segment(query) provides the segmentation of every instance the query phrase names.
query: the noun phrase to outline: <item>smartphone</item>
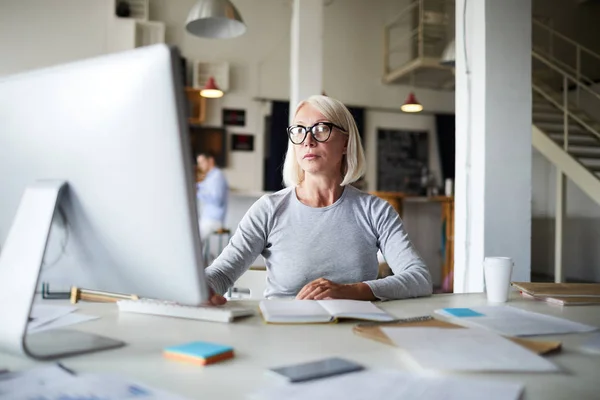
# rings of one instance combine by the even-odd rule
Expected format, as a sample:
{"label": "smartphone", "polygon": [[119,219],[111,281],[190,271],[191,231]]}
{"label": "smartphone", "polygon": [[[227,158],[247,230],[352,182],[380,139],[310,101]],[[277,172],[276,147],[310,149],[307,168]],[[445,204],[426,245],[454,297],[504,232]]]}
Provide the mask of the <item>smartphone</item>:
{"label": "smartphone", "polygon": [[363,370],[363,366],[357,363],[340,358],[328,358],[322,360],[269,369],[272,371],[287,378],[291,383],[301,382],[333,376]]}

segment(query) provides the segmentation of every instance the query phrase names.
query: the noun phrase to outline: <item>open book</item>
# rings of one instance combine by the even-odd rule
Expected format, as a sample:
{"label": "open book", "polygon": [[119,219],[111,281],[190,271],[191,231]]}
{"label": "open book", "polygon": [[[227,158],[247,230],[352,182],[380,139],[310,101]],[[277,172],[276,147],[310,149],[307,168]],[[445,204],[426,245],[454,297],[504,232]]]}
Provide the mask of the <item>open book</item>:
{"label": "open book", "polygon": [[269,323],[329,323],[341,318],[375,321],[392,321],[396,318],[380,309],[370,302],[353,300],[262,300],[259,306],[264,320]]}

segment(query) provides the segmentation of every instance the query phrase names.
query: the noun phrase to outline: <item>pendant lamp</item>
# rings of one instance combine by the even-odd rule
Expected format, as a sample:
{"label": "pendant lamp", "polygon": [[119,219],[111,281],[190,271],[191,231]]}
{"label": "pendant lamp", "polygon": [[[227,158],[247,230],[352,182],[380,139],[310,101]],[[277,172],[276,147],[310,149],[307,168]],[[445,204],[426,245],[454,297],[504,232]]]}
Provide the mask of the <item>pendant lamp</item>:
{"label": "pendant lamp", "polygon": [[417,113],[422,111],[423,110],[423,106],[418,102],[413,92],[410,92],[406,100],[402,106],[400,108],[403,112],[412,113]]}
{"label": "pendant lamp", "polygon": [[450,66],[454,67],[455,65],[456,53],[455,42],[454,38],[445,48],[443,52],[440,60],[440,64],[446,66]]}
{"label": "pendant lamp", "polygon": [[238,11],[232,3],[228,0],[199,0],[190,11],[186,23],[186,30],[193,35],[204,38],[216,38],[220,39],[233,38],[241,35],[245,33],[246,27]]}
{"label": "pendant lamp", "polygon": [[219,89],[215,82],[214,78],[211,75],[203,88],[201,89],[200,94],[202,97],[211,98],[219,98],[223,96],[223,91]]}

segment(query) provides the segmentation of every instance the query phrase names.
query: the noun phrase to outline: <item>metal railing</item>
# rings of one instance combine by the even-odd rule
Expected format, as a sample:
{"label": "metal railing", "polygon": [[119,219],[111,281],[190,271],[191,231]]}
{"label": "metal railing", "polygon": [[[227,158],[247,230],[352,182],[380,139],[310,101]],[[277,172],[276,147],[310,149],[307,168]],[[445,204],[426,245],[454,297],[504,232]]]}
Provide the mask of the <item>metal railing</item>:
{"label": "metal railing", "polygon": [[[533,18],[532,25],[532,46],[535,52],[545,57],[563,70],[570,73],[578,83],[582,83],[586,86],[591,87],[596,83],[590,76],[600,76],[600,55],[570,38],[558,32],[553,27]],[[576,90],[576,101],[579,105],[582,85],[577,85]],[[593,90],[598,94],[599,90]]]}
{"label": "metal railing", "polygon": [[532,50],[532,56],[535,63],[540,63],[557,74],[561,78],[562,82],[561,89],[558,93],[562,92],[562,96],[557,96],[557,91],[552,90],[548,90],[548,85],[544,85],[536,84],[535,79],[532,86],[534,91],[543,97],[554,106],[563,112],[564,116],[563,122],[565,138],[564,139],[564,148],[568,152],[569,119],[571,119],[584,128],[591,134],[600,140],[600,130],[595,127],[593,121],[585,119],[580,111],[575,111],[571,105],[572,102],[569,98],[569,88],[574,85],[578,93],[586,93],[589,100],[594,101],[598,104],[598,110],[600,110],[600,94],[591,89],[581,81],[552,62],[536,52]]}
{"label": "metal railing", "polygon": [[452,15],[448,12],[454,9],[454,0],[413,0],[384,26],[383,33],[383,42],[384,50],[383,63],[384,75],[405,64],[419,58],[440,58],[449,38],[443,33],[439,34],[450,22]]}

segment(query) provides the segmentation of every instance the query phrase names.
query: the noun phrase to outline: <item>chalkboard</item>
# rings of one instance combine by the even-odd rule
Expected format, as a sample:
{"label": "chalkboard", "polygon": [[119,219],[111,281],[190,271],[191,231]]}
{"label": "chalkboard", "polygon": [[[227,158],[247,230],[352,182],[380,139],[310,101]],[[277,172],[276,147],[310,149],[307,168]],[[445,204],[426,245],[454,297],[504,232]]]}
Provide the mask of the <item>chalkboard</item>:
{"label": "chalkboard", "polygon": [[428,167],[428,133],[423,131],[396,130],[386,129],[378,129],[378,151],[377,174],[377,191],[388,191],[403,192],[409,194],[422,194],[421,180],[423,169]]}

